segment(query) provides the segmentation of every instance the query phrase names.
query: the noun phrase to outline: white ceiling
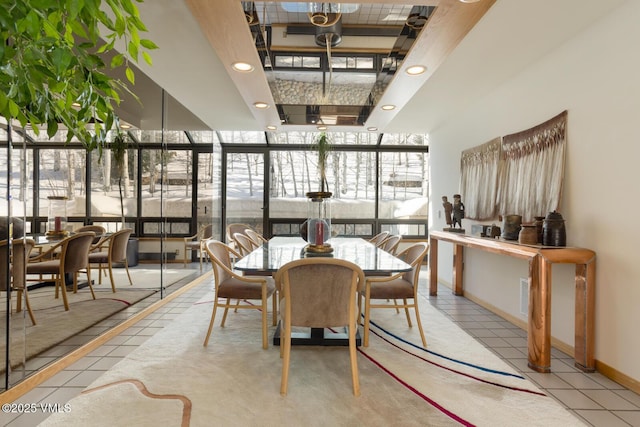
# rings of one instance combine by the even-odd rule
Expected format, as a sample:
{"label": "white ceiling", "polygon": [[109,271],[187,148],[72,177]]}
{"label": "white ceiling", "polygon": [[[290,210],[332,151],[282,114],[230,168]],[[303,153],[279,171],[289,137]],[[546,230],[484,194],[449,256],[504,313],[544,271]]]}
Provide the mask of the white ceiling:
{"label": "white ceiling", "polygon": [[[428,133],[473,101],[483,96],[585,28],[625,0],[497,0],[479,22],[421,87],[415,88],[407,103],[380,131],[397,132]],[[210,129],[219,130],[264,130],[264,124],[258,121],[227,71],[226,67],[201,30],[198,22],[192,15],[184,0],[149,0],[138,5],[141,16],[150,31],[144,37],[152,40],[161,48],[152,52],[153,66],[140,65],[141,70],[158,86],[150,85],[139,73],[134,91],[143,101],[142,107],[127,98],[121,106],[120,114],[123,119],[143,129],[161,129],[162,98],[159,86],[168,94],[165,128],[188,130]],[[234,43],[235,34],[228,34],[228,43]],[[454,2],[458,0],[440,0],[444,2]]]}

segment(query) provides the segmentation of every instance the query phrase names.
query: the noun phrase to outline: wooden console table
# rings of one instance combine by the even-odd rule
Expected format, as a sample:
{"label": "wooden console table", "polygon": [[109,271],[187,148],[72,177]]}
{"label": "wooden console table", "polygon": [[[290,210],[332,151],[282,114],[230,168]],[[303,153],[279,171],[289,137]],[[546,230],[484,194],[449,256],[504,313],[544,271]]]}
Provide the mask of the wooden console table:
{"label": "wooden console table", "polygon": [[575,282],[575,366],[586,372],[595,371],[594,352],[595,270],[595,252],[587,249],[567,247],[529,246],[495,239],[475,237],[453,232],[430,231],[429,267],[430,271],[430,295],[437,296],[438,266],[438,241],[445,241],[453,244],[453,294],[463,295],[463,247],[479,249],[490,252],[509,256],[529,261],[529,279],[528,334],[528,366],[538,372],[550,372],[551,356],[551,299],[552,267],[553,263],[567,263],[576,265]]}

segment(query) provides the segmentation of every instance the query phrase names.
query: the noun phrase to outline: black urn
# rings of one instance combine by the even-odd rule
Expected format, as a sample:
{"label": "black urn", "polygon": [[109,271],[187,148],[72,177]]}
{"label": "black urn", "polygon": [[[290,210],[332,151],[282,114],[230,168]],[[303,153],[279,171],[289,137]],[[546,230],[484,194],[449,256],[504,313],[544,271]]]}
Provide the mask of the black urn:
{"label": "black urn", "polygon": [[543,246],[554,246],[559,247],[566,246],[566,233],[565,222],[561,214],[555,211],[547,213],[543,223],[542,242]]}

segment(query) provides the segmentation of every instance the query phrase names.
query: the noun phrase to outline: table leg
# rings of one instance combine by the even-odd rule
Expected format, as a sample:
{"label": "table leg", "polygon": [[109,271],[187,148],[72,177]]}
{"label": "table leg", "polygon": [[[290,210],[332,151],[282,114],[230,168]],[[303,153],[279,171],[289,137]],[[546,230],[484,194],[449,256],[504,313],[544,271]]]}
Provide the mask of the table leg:
{"label": "table leg", "polygon": [[430,291],[430,296],[437,296],[438,278],[438,240],[430,237],[429,246],[429,253],[428,257],[430,277],[429,279]]}
{"label": "table leg", "polygon": [[458,296],[463,296],[463,270],[464,248],[462,245],[454,244],[453,247],[454,252],[453,255],[453,274],[452,279],[453,289],[453,293]]}
{"label": "table leg", "polygon": [[586,264],[577,264],[575,278],[575,342],[575,366],[585,372],[595,372],[594,343],[595,318],[594,320],[595,306],[595,263],[593,260]]}
{"label": "table leg", "polygon": [[544,257],[537,256],[530,261],[529,272],[530,287],[529,296],[528,343],[528,366],[538,372],[546,373],[550,372],[551,356],[551,285],[552,263],[546,261]]}

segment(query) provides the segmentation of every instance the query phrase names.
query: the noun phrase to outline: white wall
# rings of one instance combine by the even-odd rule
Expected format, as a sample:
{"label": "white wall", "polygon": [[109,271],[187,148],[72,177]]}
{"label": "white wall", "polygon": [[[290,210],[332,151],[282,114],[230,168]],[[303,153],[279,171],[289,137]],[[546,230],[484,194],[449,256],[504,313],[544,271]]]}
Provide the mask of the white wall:
{"label": "white wall", "polygon": [[[597,255],[596,322],[595,356],[597,360],[640,382],[640,341],[637,330],[640,323],[640,251],[637,245],[640,240],[637,217],[640,207],[638,184],[640,180],[640,52],[637,42],[640,38],[640,2],[630,0],[598,20],[571,39],[530,64],[527,68],[481,98],[474,101],[430,134],[432,202],[430,220],[432,229],[440,229],[445,225],[441,215],[440,195],[453,195],[458,189],[460,155],[462,150],[481,144],[493,138],[526,129],[546,120],[568,109],[568,146],[563,200],[559,210],[566,220],[568,245],[594,249]],[[475,250],[466,250],[464,284],[465,290],[506,312],[524,319],[519,310],[518,277],[527,277],[527,263]],[[553,269],[552,318],[552,336],[573,347],[573,266],[563,265]],[[439,274],[443,282],[451,282],[451,246],[443,242],[440,246]],[[486,18],[498,14],[502,4],[497,2]],[[504,31],[498,23],[492,22],[494,31]],[[463,224],[469,232],[473,222],[465,220]],[[502,37],[514,37],[506,32]]]}

